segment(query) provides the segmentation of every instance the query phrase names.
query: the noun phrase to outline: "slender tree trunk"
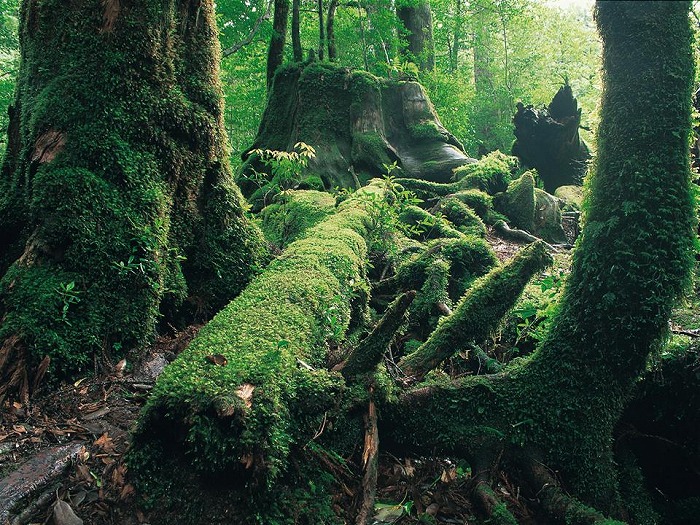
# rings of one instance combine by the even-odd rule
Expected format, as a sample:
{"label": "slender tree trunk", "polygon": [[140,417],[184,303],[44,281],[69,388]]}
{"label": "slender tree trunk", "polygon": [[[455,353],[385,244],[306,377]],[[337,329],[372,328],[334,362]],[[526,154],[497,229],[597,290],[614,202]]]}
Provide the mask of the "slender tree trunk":
{"label": "slender tree trunk", "polygon": [[317,5],[318,16],[319,26],[319,38],[318,57],[320,61],[324,60],[325,49],[326,43],[325,26],[324,21],[324,7],[323,0],[318,0]]}
{"label": "slender tree trunk", "polygon": [[435,52],[434,48],[432,16],[429,1],[421,1],[408,6],[397,5],[397,14],[407,32],[404,54],[408,60],[415,62],[421,71],[432,71],[435,66]]}
{"label": "slender tree trunk", "polygon": [[276,69],[283,63],[285,42],[286,42],[287,25],[289,6],[289,0],[274,0],[274,7],[273,32],[271,39],[268,52],[267,69],[267,86],[269,91]]}
{"label": "slender tree trunk", "polygon": [[218,76],[220,56],[213,1],[187,4],[157,0],[130,5],[76,0],[66,12],[56,11],[53,4],[24,2],[21,15],[22,55],[8,149],[0,180],[0,316],[0,364],[31,368],[47,354],[51,359],[51,372],[68,375],[81,372],[142,345],[153,337],[161,314],[166,322],[193,321],[192,313],[205,318],[225,304],[244,287],[261,258],[262,236],[245,220],[242,199],[231,178],[223,120],[223,104]]}
{"label": "slender tree trunk", "polygon": [[337,52],[335,39],[334,26],[335,15],[338,4],[338,0],[331,0],[328,9],[326,28],[326,34],[328,42],[328,57],[329,61],[335,61],[337,58]]}
{"label": "slender tree trunk", "polygon": [[366,35],[365,22],[363,15],[363,8],[361,0],[358,0],[357,11],[358,9],[358,16],[360,28],[360,32],[362,44],[363,57],[363,61],[365,70],[369,70]]}
{"label": "slender tree trunk", "polygon": [[303,52],[301,43],[300,30],[300,0],[292,0],[292,34],[293,56],[295,62],[301,62],[303,59]]}
{"label": "slender tree trunk", "polygon": [[459,67],[459,56],[462,40],[462,29],[463,19],[462,21],[463,11],[462,0],[455,0],[455,9],[454,24],[450,54],[451,58],[450,65],[451,72],[456,72]]}

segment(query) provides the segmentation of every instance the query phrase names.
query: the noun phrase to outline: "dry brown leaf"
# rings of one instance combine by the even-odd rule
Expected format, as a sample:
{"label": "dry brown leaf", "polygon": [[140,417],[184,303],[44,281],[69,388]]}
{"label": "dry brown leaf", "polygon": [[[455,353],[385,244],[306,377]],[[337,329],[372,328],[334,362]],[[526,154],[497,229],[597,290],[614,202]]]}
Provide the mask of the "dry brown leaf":
{"label": "dry brown leaf", "polygon": [[70,505],[59,499],[54,503],[53,510],[53,521],[55,525],[83,525],[83,520],[77,516]]}
{"label": "dry brown leaf", "polygon": [[130,484],[126,484],[122,489],[120,493],[120,499],[123,500],[127,499],[127,498],[135,493],[135,491],[134,487]]}
{"label": "dry brown leaf", "polygon": [[250,454],[245,454],[241,457],[240,461],[244,466],[246,469],[250,468],[253,464],[253,456]]}
{"label": "dry brown leaf", "polygon": [[238,388],[235,392],[237,396],[243,400],[246,408],[252,408],[252,403],[251,399],[255,388],[253,384],[245,383]]}
{"label": "dry brown leaf", "polygon": [[450,483],[456,479],[457,477],[456,468],[452,467],[446,470],[444,469],[441,475],[441,481],[444,483]]}
{"label": "dry brown leaf", "polygon": [[112,472],[111,479],[112,477],[112,482],[115,486],[119,487],[124,486],[126,469],[123,464],[116,467]]}
{"label": "dry brown leaf", "polygon": [[122,359],[115,365],[114,370],[116,376],[118,377],[122,377],[126,368],[127,363],[126,359]]}
{"label": "dry brown leaf", "polygon": [[104,452],[108,454],[111,454],[115,452],[115,447],[113,441],[111,437],[109,437],[108,433],[104,433],[92,444],[97,447]]}

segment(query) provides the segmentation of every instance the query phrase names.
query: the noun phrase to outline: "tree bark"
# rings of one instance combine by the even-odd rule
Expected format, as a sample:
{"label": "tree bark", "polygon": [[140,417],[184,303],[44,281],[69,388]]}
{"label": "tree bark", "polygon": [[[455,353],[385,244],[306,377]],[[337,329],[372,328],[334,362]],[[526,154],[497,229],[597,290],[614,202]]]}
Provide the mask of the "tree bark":
{"label": "tree bark", "polygon": [[276,70],[283,62],[286,37],[289,6],[289,0],[274,0],[274,8],[273,31],[268,51],[267,68],[266,73],[268,91],[270,89],[274,76]]}
{"label": "tree bark", "polygon": [[83,374],[89,365],[117,357],[153,338],[158,322],[191,322],[194,315],[205,318],[237,294],[249,280],[256,265],[264,262],[262,235],[245,219],[241,196],[231,179],[223,121],[223,104],[218,76],[220,55],[213,2],[183,5],[146,2],[137,6],[81,0],[65,12],[55,12],[50,4],[25,1],[21,11],[22,56],[8,150],[0,181],[0,276],[3,351],[14,355],[7,368],[23,362],[32,369],[47,355],[51,357],[51,375]]}
{"label": "tree bark", "polygon": [[397,5],[397,14],[407,32],[406,39],[406,44],[404,54],[409,61],[415,62],[421,71],[432,71],[435,66],[435,55],[433,35],[433,24],[429,1],[422,0],[414,4],[403,6]]}
{"label": "tree bark", "polygon": [[324,61],[326,43],[326,39],[324,19],[324,7],[323,0],[317,0],[318,9],[319,36],[318,57],[320,61]]}
{"label": "tree bark", "polygon": [[338,0],[331,0],[328,9],[326,33],[328,44],[328,57],[329,61],[335,61],[337,58],[337,52],[334,28],[335,15],[338,4]]}
{"label": "tree bark", "polygon": [[301,0],[292,0],[292,36],[293,56],[295,62],[301,62],[303,59],[303,51],[301,43],[300,30],[300,4]]}

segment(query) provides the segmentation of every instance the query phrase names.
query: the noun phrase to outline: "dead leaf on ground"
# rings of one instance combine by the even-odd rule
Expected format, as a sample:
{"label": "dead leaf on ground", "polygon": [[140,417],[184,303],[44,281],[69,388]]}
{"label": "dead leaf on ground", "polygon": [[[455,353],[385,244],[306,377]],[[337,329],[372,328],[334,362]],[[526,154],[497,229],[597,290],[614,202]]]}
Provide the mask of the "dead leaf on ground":
{"label": "dead leaf on ground", "polygon": [[108,454],[112,454],[115,453],[115,446],[113,441],[111,437],[109,437],[108,433],[104,433],[94,442],[94,446],[98,447],[99,449]]}
{"label": "dead leaf on ground", "polygon": [[69,504],[59,499],[58,498],[53,507],[53,521],[55,525],[83,525],[83,520],[77,516]]}

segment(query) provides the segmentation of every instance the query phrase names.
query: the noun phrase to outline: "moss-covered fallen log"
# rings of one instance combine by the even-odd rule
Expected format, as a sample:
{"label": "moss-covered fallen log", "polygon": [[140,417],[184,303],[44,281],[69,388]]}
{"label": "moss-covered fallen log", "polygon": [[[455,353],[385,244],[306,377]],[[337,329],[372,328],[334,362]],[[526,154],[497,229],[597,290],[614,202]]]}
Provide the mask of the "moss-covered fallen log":
{"label": "moss-covered fallen log", "polygon": [[[350,324],[353,298],[367,295],[356,293],[365,286],[366,246],[365,242],[368,199],[351,199],[341,204],[337,212],[308,231],[305,237],[293,243],[237,298],[202,329],[195,340],[161,376],[145,409],[134,437],[131,465],[134,470],[146,474],[148,467],[173,448],[198,472],[209,475],[226,471],[246,470],[260,480],[272,480],[285,468],[290,445],[311,439],[321,424],[324,412],[333,408],[338,390],[343,388],[342,375],[325,370],[328,340],[341,340]],[[293,405],[303,406],[304,420],[290,418],[290,412],[297,410]],[[364,191],[379,191],[376,187]]]}

